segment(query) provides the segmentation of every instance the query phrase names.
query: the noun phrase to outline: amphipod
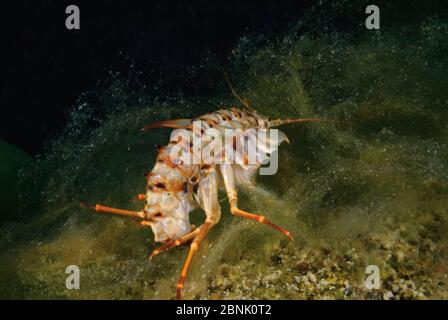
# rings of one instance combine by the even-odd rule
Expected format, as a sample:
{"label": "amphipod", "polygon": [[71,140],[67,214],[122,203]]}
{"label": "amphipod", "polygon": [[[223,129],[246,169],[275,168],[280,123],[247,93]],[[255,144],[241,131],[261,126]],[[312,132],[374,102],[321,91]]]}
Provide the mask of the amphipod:
{"label": "amphipod", "polygon": [[[287,141],[287,136],[278,130],[278,139],[272,139],[268,136],[264,139],[256,139],[258,132],[289,123],[331,121],[311,118],[276,120],[270,120],[250,108],[247,100],[243,99],[231,88],[233,93],[242,104],[243,108],[222,109],[193,119],[183,119],[160,121],[145,126],[143,130],[165,127],[185,130],[191,139],[172,139],[167,146],[157,146],[158,153],[155,165],[151,171],[146,174],[147,186],[146,194],[138,195],[139,199],[146,202],[142,211],[133,211],[113,208],[97,204],[91,208],[99,212],[115,214],[138,219],[140,224],[152,228],[156,241],[164,244],[151,253],[150,259],[166,250],[190,242],[190,247],[177,284],[176,298],[180,299],[190,265],[194,256],[203,240],[210,231],[220,220],[221,212],[218,196],[219,179],[217,175],[220,171],[230,206],[231,214],[266,225],[282,233],[292,241],[292,234],[287,230],[271,222],[262,215],[246,212],[238,206],[237,185],[251,183],[251,178],[260,166],[264,157],[257,157],[255,163],[248,163],[248,148],[238,148],[244,141],[255,144],[255,150],[262,150],[268,154],[274,152],[283,141]],[[200,141],[200,146],[203,150],[211,142],[205,133],[210,127],[222,133],[227,129],[237,130],[230,143],[224,143],[222,149],[224,155],[226,150],[234,151],[234,158],[243,159],[238,163],[205,163],[201,159],[187,163],[172,157],[173,147],[181,148],[188,155],[194,155],[192,140]],[[196,228],[190,224],[189,213],[196,207],[202,208],[206,216],[204,223]],[[193,129],[195,123],[200,125],[199,133]]]}

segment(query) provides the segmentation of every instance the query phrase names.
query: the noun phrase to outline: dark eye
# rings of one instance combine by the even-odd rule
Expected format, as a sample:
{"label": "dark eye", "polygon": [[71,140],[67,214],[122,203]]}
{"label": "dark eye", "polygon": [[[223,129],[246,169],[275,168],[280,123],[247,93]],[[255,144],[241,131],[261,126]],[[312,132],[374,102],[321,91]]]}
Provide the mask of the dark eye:
{"label": "dark eye", "polygon": [[164,189],[165,188],[165,184],[163,183],[157,183],[156,182],[155,187]]}
{"label": "dark eye", "polygon": [[154,217],[162,217],[162,213],[159,212],[155,214]]}

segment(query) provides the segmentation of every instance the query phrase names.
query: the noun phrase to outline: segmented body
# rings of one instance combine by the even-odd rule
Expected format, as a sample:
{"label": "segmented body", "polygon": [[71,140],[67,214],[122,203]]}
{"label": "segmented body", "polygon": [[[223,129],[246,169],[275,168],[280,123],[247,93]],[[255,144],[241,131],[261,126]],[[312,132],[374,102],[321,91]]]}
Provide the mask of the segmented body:
{"label": "segmented body", "polygon": [[[257,112],[247,109],[230,108],[218,110],[188,121],[187,119],[177,120],[177,124],[170,122],[168,126],[186,129],[190,135],[189,144],[184,141],[171,140],[167,146],[158,146],[158,153],[155,166],[147,175],[146,214],[152,221],[151,226],[155,235],[155,240],[161,242],[169,242],[175,240],[191,231],[189,220],[189,212],[197,206],[204,208],[204,199],[200,188],[206,183],[208,175],[216,170],[216,166],[203,163],[197,164],[173,163],[171,150],[175,146],[180,146],[184,152],[193,154],[193,147],[192,143],[194,136],[193,124],[196,120],[200,125],[200,136],[201,148],[204,149],[210,141],[205,133],[207,129],[212,128],[218,130],[223,134],[226,129],[240,130],[240,135],[245,136],[250,143],[261,144],[256,137],[258,129],[266,130],[270,128],[270,122],[266,117],[260,116]],[[247,164],[247,156],[245,152],[235,157],[243,159],[241,164],[234,163],[226,167],[233,171],[236,182],[244,184],[250,183],[250,178],[260,166],[260,162]],[[279,143],[270,140],[267,151],[265,141],[262,141],[264,149],[268,154],[277,148],[278,144],[287,138],[281,133]],[[231,145],[223,145],[223,149],[230,148],[235,152],[245,148],[238,148],[237,144],[241,143],[238,135],[231,141]]]}
{"label": "segmented body", "polygon": [[[223,184],[226,191],[231,213],[236,216],[254,220],[281,232],[292,240],[290,232],[272,223],[263,216],[247,212],[239,209],[236,185],[251,183],[251,177],[271,153],[277,150],[279,145],[288,138],[280,131],[276,131],[279,135],[259,135],[272,127],[297,122],[317,122],[326,120],[317,119],[269,120],[249,108],[247,101],[242,99],[233,91],[245,108],[222,109],[193,119],[183,119],[159,121],[145,126],[144,129],[165,127],[182,129],[188,139],[179,139],[172,135],[169,144],[165,146],[157,146],[158,152],[155,165],[151,171],[146,174],[147,186],[146,194],[139,195],[139,199],[146,201],[144,209],[138,212],[108,207],[98,204],[94,207],[95,211],[122,215],[139,219],[141,224],[152,228],[156,241],[165,244],[154,250],[150,257],[174,247],[191,241],[190,248],[179,278],[176,297],[180,299],[185,280],[193,258],[205,236],[220,219],[221,211],[218,199],[218,188],[222,179],[218,179],[218,172],[222,178]],[[216,152],[227,160],[228,151],[234,151],[237,162],[205,163],[200,157],[199,161],[186,162],[173,156],[173,150],[177,148],[194,157],[194,139],[199,140],[199,145],[203,149],[211,145],[213,140],[206,133],[210,128],[225,135],[226,129],[232,129],[237,131],[231,140],[225,140],[221,148]],[[196,207],[202,208],[206,216],[204,223],[195,229],[190,223],[189,214]],[[249,161],[250,155],[249,148],[240,147],[246,143],[253,146],[257,154],[254,161]]]}

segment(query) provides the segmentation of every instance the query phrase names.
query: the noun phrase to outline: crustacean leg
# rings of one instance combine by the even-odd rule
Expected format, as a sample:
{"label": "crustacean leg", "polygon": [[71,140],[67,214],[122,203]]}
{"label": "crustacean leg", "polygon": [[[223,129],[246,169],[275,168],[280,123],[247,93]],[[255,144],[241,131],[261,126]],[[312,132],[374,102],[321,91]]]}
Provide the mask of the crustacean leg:
{"label": "crustacean leg", "polygon": [[201,193],[203,204],[203,208],[207,216],[205,222],[198,229],[197,234],[190,245],[190,248],[182,269],[180,277],[178,281],[176,292],[176,299],[181,299],[182,291],[192,260],[201,243],[207,234],[215,224],[219,221],[221,213],[218,201],[218,184],[216,171],[212,170],[202,181],[198,191]]}
{"label": "crustacean leg", "polygon": [[105,213],[109,213],[117,215],[125,216],[133,218],[142,219],[146,218],[145,217],[145,212],[141,211],[133,211],[129,210],[121,209],[105,206],[98,204],[94,206],[90,206],[83,203],[81,203],[81,206],[84,207],[94,210],[97,212]]}
{"label": "crustacean leg", "polygon": [[146,199],[146,194],[138,194],[136,197],[137,199],[141,201],[145,201]]}
{"label": "crustacean leg", "polygon": [[[121,209],[110,207],[105,206],[97,204],[95,206],[91,206],[81,203],[82,206],[96,211],[104,213],[108,213],[125,216],[133,218],[144,219],[144,212],[140,212]],[[174,247],[179,246],[185,243],[194,238],[198,234],[200,230],[193,225],[193,231],[174,241],[172,241],[156,249],[151,253],[150,258],[151,259],[155,256]],[[147,227],[151,227],[151,221],[142,220],[137,223],[143,226]]]}
{"label": "crustacean leg", "polygon": [[155,249],[151,254],[149,258],[151,259],[161,253],[170,249],[181,245],[187,242],[192,239],[198,234],[199,230],[200,229],[195,229],[189,233],[177,239]]}
{"label": "crustacean leg", "polygon": [[231,212],[233,215],[257,221],[285,234],[290,240],[294,240],[289,230],[287,230],[281,227],[276,225],[265,218],[264,216],[250,213],[242,210],[237,207],[237,194],[235,186],[234,178],[233,169],[231,164],[222,164],[220,167],[224,180],[225,186],[230,204]]}

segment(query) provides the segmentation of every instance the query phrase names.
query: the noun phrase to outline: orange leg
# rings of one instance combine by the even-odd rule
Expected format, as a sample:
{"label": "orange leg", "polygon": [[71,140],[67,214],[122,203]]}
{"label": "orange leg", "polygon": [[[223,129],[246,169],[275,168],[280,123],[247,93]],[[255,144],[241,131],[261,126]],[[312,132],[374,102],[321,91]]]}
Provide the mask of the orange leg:
{"label": "orange leg", "polygon": [[291,234],[288,230],[276,225],[268,220],[263,216],[254,214],[241,210],[237,206],[237,198],[238,200],[237,192],[235,186],[234,175],[232,166],[228,164],[222,164],[220,167],[221,171],[224,181],[231,209],[231,212],[233,215],[257,221],[285,234],[290,240],[294,240]]}
{"label": "orange leg", "polygon": [[137,197],[137,199],[141,201],[145,201],[146,199],[146,195],[144,194],[138,194]]}
{"label": "orange leg", "polygon": [[183,287],[193,258],[199,247],[199,246],[212,227],[219,221],[221,214],[220,208],[218,202],[217,174],[215,170],[213,170],[203,180],[198,192],[202,195],[203,203],[203,207],[207,217],[203,225],[198,228],[197,234],[192,242],[186,259],[183,266],[176,290],[176,299],[181,299]]}
{"label": "orange leg", "polygon": [[94,210],[97,212],[108,213],[125,216],[133,218],[145,219],[145,212],[141,211],[133,211],[115,208],[105,206],[98,204],[94,206],[89,206],[85,204],[81,203],[81,206]]}
{"label": "orange leg", "polygon": [[181,299],[182,293],[182,289],[183,289],[187,274],[189,270],[193,257],[198,249],[200,244],[208,233],[215,223],[206,220],[202,226],[198,228],[198,232],[196,236],[190,246],[190,248],[182,269],[180,278],[179,278],[176,290],[176,298],[177,300]]}
{"label": "orange leg", "polygon": [[156,256],[162,252],[166,251],[174,247],[180,246],[190,240],[196,236],[199,230],[200,229],[197,229],[193,231],[174,241],[172,241],[154,250],[149,257],[151,261],[151,259]]}
{"label": "orange leg", "polygon": [[265,216],[249,213],[245,211],[241,210],[236,207],[232,207],[231,209],[231,213],[236,216],[238,216],[249,219],[254,220],[258,222],[266,225],[276,230],[281,232],[287,236],[290,240],[293,240],[293,238],[290,232],[290,231],[287,230],[271,222],[264,217]]}
{"label": "orange leg", "polygon": [[144,220],[142,221],[136,222],[139,224],[146,227],[151,227],[152,223],[151,221]]}

